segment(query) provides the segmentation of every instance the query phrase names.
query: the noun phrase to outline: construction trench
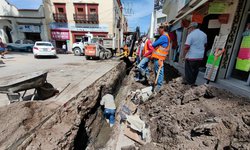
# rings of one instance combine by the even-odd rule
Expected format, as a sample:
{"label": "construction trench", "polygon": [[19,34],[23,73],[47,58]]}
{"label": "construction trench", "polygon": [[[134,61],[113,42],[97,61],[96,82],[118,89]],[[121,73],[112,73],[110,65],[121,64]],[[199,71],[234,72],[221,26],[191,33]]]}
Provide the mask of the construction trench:
{"label": "construction trench", "polygon": [[[0,149],[11,149],[9,150],[24,149],[32,150],[37,149],[45,150],[56,149],[73,149],[77,150],[88,149],[140,149],[144,150],[159,149],[216,149],[233,150],[235,149],[250,150],[250,101],[249,99],[234,95],[227,91],[204,85],[193,87],[181,84],[182,80],[178,71],[169,65],[165,65],[165,76],[166,82],[159,94],[145,102],[137,106],[135,112],[146,124],[150,130],[150,136],[147,142],[140,144],[133,139],[128,142],[121,136],[123,128],[120,127],[120,112],[124,104],[129,101],[129,92],[147,87],[134,81],[134,77],[135,73],[132,71],[128,72],[125,63],[122,62],[66,103],[55,110],[51,110],[47,102],[27,102],[15,103],[7,107],[0,111],[1,128]],[[107,93],[114,94],[117,106],[116,123],[114,127],[110,128],[103,117],[102,110],[100,103],[101,97]],[[204,94],[208,91],[213,94],[213,98],[204,98]],[[18,118],[12,116],[17,115]],[[19,116],[16,114],[23,114]]]}

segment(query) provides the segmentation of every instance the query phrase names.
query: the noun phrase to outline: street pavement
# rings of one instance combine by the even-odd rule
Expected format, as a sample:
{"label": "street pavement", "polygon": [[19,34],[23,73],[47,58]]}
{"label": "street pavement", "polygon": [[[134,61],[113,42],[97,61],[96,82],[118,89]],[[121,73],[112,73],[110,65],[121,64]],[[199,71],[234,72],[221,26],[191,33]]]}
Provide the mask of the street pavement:
{"label": "street pavement", "polygon": [[[27,53],[12,53],[5,56],[8,58],[3,60],[5,64],[0,64],[0,83],[8,77],[10,76],[14,76],[18,74],[29,74],[33,72],[40,71],[49,71],[47,81],[53,85],[57,89],[60,91],[65,90],[61,99],[58,95],[63,104],[64,103],[85,88],[90,85],[99,78],[116,66],[120,62],[115,60],[107,60],[103,61],[97,60],[86,60],[84,56],[75,56],[71,54],[64,54],[58,55],[58,58],[45,58],[35,59],[33,54]],[[6,94],[0,94],[0,107],[8,104],[8,100]],[[34,91],[30,90],[27,94],[30,94]],[[64,89],[67,88],[67,90]]]}

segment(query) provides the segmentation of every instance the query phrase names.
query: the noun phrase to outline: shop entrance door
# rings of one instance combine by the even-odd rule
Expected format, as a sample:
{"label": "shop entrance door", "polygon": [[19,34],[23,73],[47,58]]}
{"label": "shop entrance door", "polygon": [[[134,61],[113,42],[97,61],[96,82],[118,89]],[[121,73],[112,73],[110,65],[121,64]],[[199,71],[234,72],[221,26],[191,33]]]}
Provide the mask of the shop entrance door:
{"label": "shop entrance door", "polygon": [[25,35],[25,36],[27,40],[31,40],[35,42],[37,41],[41,41],[41,38],[40,33],[30,33],[26,32]]}
{"label": "shop entrance door", "polygon": [[246,13],[244,13],[244,14],[239,32],[238,34],[236,43],[234,51],[236,51],[235,52],[231,60],[231,63],[234,63],[233,68],[229,68],[232,70],[231,73],[231,77],[235,79],[240,80],[244,82],[248,85],[250,85],[250,42],[250,3],[248,2]]}

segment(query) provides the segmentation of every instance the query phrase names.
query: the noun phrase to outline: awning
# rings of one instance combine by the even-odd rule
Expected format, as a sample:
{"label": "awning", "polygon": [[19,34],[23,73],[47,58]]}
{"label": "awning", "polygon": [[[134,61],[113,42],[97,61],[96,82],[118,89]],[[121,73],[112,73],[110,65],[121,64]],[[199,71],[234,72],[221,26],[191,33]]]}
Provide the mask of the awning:
{"label": "awning", "polygon": [[173,25],[174,24],[178,21],[179,21],[191,13],[198,8],[203,5],[210,0],[202,0],[202,1],[192,8],[188,10],[185,12],[182,13],[184,14],[180,16],[174,21]]}
{"label": "awning", "polygon": [[173,25],[170,30],[171,32],[176,30],[182,27],[181,25],[181,21],[179,21],[174,24]]}

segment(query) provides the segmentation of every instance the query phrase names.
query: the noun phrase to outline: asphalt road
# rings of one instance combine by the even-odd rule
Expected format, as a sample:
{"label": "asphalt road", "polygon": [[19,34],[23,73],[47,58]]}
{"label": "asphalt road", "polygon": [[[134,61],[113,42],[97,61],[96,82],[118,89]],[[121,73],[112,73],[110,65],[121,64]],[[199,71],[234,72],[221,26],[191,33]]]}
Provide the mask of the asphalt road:
{"label": "asphalt road", "polygon": [[[37,71],[49,71],[47,81],[60,91],[69,85],[73,87],[77,85],[81,82],[81,86],[75,91],[70,91],[71,95],[67,94],[68,98],[72,97],[75,94],[81,90],[82,90],[91,84],[110,70],[120,62],[113,59],[111,60],[99,61],[101,60],[86,60],[84,56],[75,56],[72,54],[64,54],[58,55],[58,58],[43,58],[35,59],[33,54],[27,53],[13,53],[5,56],[8,58],[3,60],[5,64],[4,65],[0,64],[0,83],[11,76],[15,79],[15,75],[20,74],[30,74]],[[0,107],[8,104],[8,100],[6,94],[0,94]],[[28,93],[32,93],[31,89]]]}

